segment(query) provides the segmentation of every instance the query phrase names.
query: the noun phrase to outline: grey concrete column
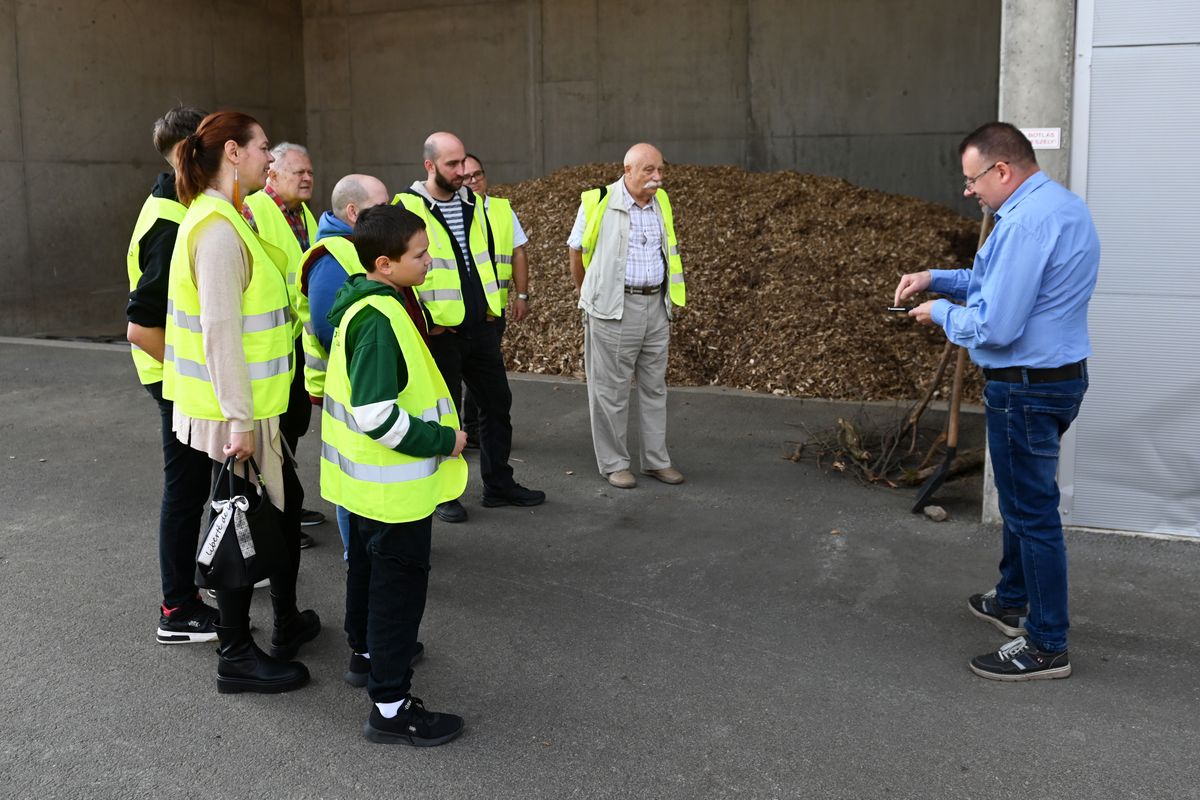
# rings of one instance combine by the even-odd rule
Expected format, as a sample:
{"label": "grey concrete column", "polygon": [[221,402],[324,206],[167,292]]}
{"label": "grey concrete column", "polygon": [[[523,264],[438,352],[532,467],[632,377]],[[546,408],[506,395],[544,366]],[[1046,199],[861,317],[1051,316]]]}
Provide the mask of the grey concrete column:
{"label": "grey concrete column", "polygon": [[[1037,150],[1038,162],[1045,173],[1063,185],[1069,185],[1075,22],[1076,0],[1002,0],[998,118],[1022,128],[1061,128],[1061,150]],[[1001,522],[989,453],[986,458],[982,520],[989,523]]]}

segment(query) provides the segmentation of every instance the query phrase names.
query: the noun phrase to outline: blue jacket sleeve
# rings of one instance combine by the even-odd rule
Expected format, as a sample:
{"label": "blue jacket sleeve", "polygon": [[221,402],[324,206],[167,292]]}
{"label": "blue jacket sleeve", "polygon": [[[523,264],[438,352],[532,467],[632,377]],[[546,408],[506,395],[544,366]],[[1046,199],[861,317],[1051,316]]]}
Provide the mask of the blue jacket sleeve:
{"label": "blue jacket sleeve", "polygon": [[337,260],[331,255],[325,254],[309,270],[309,290],[308,295],[312,324],[316,335],[326,352],[330,350],[334,328],[328,320],[328,315],[333,306],[335,295],[347,279],[348,275]]}

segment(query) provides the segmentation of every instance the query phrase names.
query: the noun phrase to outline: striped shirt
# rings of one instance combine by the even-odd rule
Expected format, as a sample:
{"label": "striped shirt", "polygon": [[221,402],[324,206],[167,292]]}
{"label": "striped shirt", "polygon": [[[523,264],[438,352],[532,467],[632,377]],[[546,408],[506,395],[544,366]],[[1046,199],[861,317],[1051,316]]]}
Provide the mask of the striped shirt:
{"label": "striped shirt", "polygon": [[450,231],[455,238],[466,261],[470,263],[470,253],[464,225],[462,202],[457,194],[448,201],[434,200]]}

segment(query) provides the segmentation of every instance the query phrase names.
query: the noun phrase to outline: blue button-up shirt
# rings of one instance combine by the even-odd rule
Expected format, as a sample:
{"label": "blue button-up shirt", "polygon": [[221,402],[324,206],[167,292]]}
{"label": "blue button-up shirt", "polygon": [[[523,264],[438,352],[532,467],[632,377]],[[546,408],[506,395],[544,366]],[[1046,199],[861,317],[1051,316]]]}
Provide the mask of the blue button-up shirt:
{"label": "blue button-up shirt", "polygon": [[943,299],[935,302],[930,310],[933,321],[943,327],[949,340],[970,350],[971,359],[984,368],[1017,367],[1052,368],[1077,362],[1091,355],[1087,324],[1088,304],[1097,279],[1100,254],[1099,242],[1088,208],[1080,198],[1039,171],[1025,180],[995,213],[995,227],[970,270],[932,270],[931,291],[967,301],[962,307]]}

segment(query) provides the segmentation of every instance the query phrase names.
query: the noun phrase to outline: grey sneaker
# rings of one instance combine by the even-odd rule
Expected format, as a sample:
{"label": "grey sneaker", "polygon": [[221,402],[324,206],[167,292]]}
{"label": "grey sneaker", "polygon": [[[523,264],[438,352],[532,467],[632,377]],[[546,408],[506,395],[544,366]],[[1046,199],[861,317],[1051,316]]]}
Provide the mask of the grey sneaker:
{"label": "grey sneaker", "polygon": [[1027,614],[1027,608],[1007,608],[999,606],[996,601],[996,593],[994,589],[984,594],[975,594],[969,597],[968,602],[969,610],[976,616],[990,623],[1007,636],[1012,637],[1024,636],[1027,632],[1023,625]]}

